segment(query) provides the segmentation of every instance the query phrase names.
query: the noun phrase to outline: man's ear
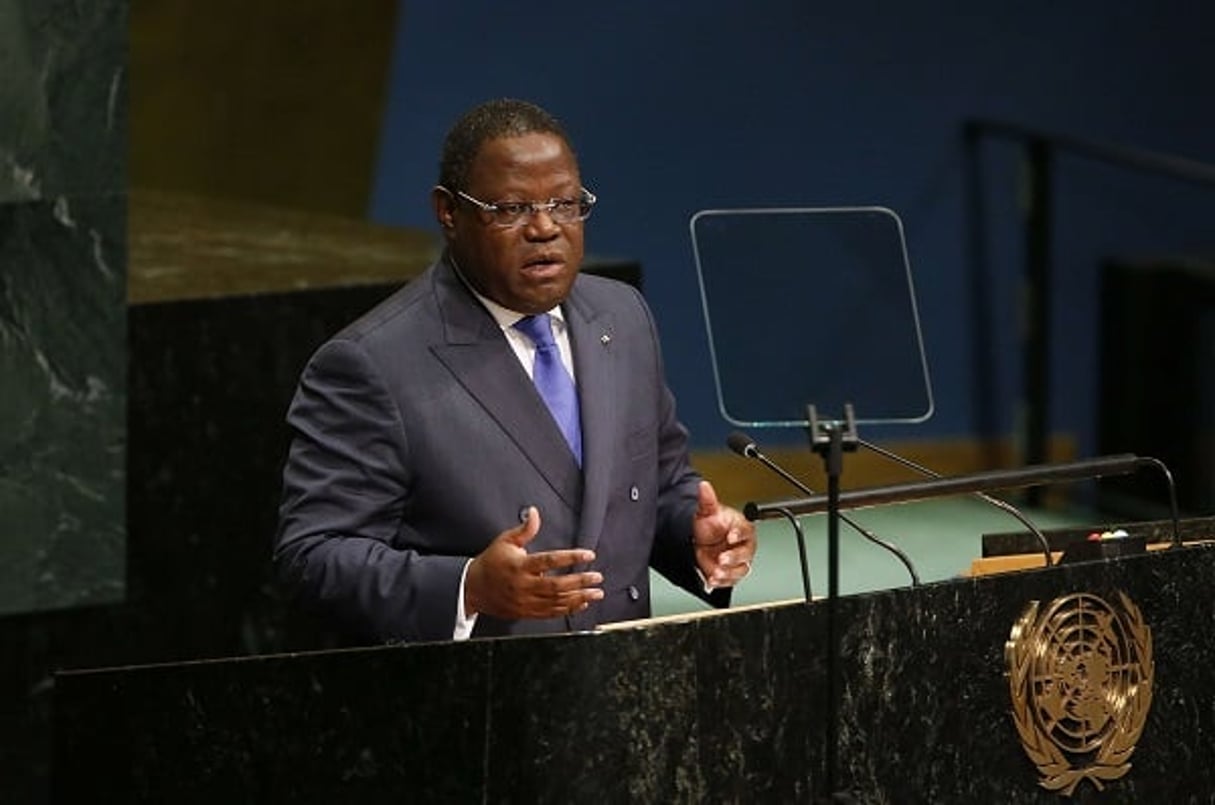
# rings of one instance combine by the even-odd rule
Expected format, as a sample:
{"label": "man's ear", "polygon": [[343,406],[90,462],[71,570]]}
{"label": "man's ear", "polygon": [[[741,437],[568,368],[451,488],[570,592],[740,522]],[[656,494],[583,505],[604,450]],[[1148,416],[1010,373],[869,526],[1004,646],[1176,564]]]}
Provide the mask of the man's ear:
{"label": "man's ear", "polygon": [[432,190],[432,204],[437,221],[446,235],[454,229],[454,222],[455,200],[450,191],[440,185],[436,185]]}

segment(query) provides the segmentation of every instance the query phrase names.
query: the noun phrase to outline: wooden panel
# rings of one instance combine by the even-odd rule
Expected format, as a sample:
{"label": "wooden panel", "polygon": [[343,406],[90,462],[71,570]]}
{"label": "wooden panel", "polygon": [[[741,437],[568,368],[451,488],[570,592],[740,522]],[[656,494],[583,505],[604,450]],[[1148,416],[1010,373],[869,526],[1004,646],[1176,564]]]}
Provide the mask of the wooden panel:
{"label": "wooden panel", "polygon": [[[945,439],[910,440],[883,442],[882,446],[944,475],[956,475],[1019,465],[1011,440]],[[732,504],[796,497],[797,493],[788,483],[758,464],[726,450],[703,451],[693,453],[693,463],[697,470],[712,481],[721,499]],[[845,456],[841,486],[847,489],[904,482],[922,477],[899,465],[863,448]],[[762,448],[768,456],[816,491],[825,492],[826,484],[822,459],[805,447]],[[1075,442],[1071,436],[1055,435],[1050,444],[1050,461],[1074,460],[1076,456]]]}
{"label": "wooden panel", "polygon": [[[1044,556],[1041,552],[1033,554],[1017,554],[1004,556],[982,557],[973,560],[968,575],[973,577],[1039,568],[1044,567]],[[1169,548],[1171,543],[1163,542],[1147,544],[1148,551],[1155,551]],[[1185,546],[1208,544],[1215,540],[1197,540],[1183,542]],[[1058,563],[1062,555],[1062,551],[1052,551],[1052,563]]]}
{"label": "wooden panel", "polygon": [[395,30],[397,0],[363,0],[351,4],[314,0],[277,0],[250,3],[243,0],[161,0],[130,4],[130,63],[131,185],[250,200],[364,217],[368,203]]}

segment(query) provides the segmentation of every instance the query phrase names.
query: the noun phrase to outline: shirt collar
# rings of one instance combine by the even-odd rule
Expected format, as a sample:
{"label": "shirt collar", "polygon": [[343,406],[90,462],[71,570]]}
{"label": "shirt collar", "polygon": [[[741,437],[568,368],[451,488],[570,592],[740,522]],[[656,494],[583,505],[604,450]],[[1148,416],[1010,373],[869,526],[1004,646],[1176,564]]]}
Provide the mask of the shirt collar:
{"label": "shirt collar", "polygon": [[[509,309],[482,295],[473,288],[473,293],[484,306],[502,329],[508,329],[512,327],[527,315]],[[560,323],[561,328],[565,326],[564,316],[560,304],[547,312],[552,319]]]}

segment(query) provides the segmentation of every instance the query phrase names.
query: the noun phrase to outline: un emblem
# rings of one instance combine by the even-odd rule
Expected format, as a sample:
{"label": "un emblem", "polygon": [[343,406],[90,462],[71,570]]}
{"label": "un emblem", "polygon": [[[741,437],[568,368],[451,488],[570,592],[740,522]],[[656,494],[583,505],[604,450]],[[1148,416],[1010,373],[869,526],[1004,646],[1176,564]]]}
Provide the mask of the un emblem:
{"label": "un emblem", "polygon": [[1144,726],[1151,703],[1154,668],[1151,633],[1134,603],[1121,591],[1119,608],[1088,592],[1069,595],[1051,601],[1040,614],[1039,602],[1031,602],[1013,628],[1005,648],[1014,723],[1024,749],[1041,774],[1040,786],[1070,797],[1081,780],[1088,779],[1101,791],[1104,782],[1119,779],[1131,769],[1130,759]]}

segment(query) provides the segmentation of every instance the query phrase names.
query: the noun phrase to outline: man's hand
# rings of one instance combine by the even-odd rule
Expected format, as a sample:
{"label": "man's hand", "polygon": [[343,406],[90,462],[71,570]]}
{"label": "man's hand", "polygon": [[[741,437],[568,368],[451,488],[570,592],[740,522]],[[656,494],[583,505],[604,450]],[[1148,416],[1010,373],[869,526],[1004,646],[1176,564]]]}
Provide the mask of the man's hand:
{"label": "man's hand", "polygon": [[731,587],[748,574],[757,549],[757,543],[754,525],[735,509],[721,505],[711,484],[705,480],[700,482],[698,508],[693,521],[693,540],[697,564],[709,585],[715,587]]}
{"label": "man's hand", "polygon": [[489,546],[470,563],[465,580],[465,613],[469,616],[480,613],[503,619],[548,618],[581,612],[593,602],[603,598],[602,576],[598,571],[548,575],[551,571],[593,561],[596,554],[586,549],[559,550],[529,554],[525,548],[535,537],[540,527],[540,518],[537,508],[529,506],[526,521],[498,535]]}

